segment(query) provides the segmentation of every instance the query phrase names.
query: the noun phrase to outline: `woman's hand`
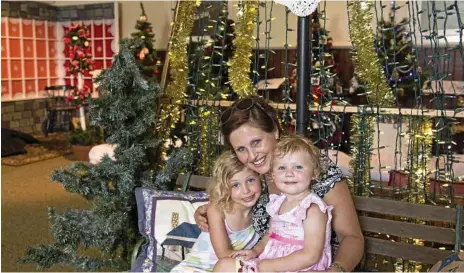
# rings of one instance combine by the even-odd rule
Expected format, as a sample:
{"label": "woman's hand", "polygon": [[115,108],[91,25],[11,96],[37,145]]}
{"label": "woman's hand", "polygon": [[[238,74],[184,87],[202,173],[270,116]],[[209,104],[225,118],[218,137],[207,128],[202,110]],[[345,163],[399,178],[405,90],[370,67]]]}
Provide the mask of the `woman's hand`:
{"label": "woman's hand", "polygon": [[194,218],[197,225],[203,232],[209,232],[209,228],[208,221],[206,216],[207,214],[207,210],[209,206],[209,203],[206,204],[201,206],[195,211]]}

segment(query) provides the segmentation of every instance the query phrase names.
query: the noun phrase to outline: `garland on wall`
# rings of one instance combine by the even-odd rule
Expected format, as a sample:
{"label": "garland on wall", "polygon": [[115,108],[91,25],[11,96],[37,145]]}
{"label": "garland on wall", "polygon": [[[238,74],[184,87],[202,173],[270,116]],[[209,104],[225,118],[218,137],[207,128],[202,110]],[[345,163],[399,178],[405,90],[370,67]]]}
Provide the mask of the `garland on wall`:
{"label": "garland on wall", "polygon": [[237,16],[239,19],[235,32],[236,37],[233,42],[235,49],[235,54],[229,63],[230,68],[229,70],[230,80],[234,91],[241,97],[247,97],[256,94],[256,90],[251,81],[249,73],[251,63],[252,49],[253,43],[255,40],[253,33],[256,28],[257,11],[258,7],[258,1],[244,1],[238,4],[238,11]]}
{"label": "garland on wall", "polygon": [[[86,25],[76,24],[72,24],[67,30],[64,40],[67,51],[67,54],[69,61],[65,63],[66,72],[78,77],[82,77],[82,75],[87,74],[94,69],[94,64],[92,57],[90,43],[87,37],[89,35],[89,31]],[[67,102],[75,100],[79,106],[87,104],[86,100],[91,96],[91,89],[84,84],[73,91],[66,99]]]}
{"label": "garland on wall", "polygon": [[179,105],[181,101],[187,95],[185,94],[188,84],[188,59],[187,48],[190,35],[191,34],[195,18],[196,9],[200,3],[200,1],[179,1],[177,15],[173,27],[172,37],[170,43],[171,44],[169,53],[170,73],[172,80],[167,87],[164,93],[171,101],[171,103],[165,106],[160,113],[160,121],[158,125],[158,129],[160,132],[163,139],[168,139],[170,135],[171,129],[175,127],[176,123],[180,120],[181,112]]}

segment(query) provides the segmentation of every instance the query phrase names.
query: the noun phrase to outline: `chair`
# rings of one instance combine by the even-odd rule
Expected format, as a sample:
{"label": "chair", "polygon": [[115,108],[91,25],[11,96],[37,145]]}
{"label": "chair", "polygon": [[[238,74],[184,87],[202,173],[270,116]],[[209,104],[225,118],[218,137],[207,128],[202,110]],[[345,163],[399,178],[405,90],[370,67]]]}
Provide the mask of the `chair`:
{"label": "chair", "polygon": [[66,98],[75,90],[75,86],[63,85],[57,85],[53,86],[48,86],[44,88],[47,94],[46,108],[47,112],[47,118],[43,121],[42,126],[42,131],[46,137],[47,135],[57,129],[58,123],[62,129],[65,125],[68,129],[70,132],[74,129],[71,121],[72,117],[72,112],[75,111],[77,105],[73,101],[69,102],[66,102]]}

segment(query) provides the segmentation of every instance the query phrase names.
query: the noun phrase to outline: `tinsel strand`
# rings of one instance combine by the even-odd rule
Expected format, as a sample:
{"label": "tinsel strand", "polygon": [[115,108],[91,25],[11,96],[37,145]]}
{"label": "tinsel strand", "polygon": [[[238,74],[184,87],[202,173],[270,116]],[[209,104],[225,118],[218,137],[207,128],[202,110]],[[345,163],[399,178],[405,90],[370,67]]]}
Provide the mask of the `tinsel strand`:
{"label": "tinsel strand", "polygon": [[233,42],[235,49],[234,56],[229,63],[230,68],[229,70],[229,74],[231,85],[236,93],[241,97],[247,97],[256,93],[256,89],[254,88],[249,76],[249,71],[251,63],[252,49],[254,39],[253,32],[256,27],[256,14],[258,6],[258,1],[244,1],[239,6],[238,16],[239,20],[235,32],[236,36]]}
{"label": "tinsel strand", "polygon": [[387,85],[386,78],[382,70],[378,56],[374,46],[375,37],[371,26],[371,22],[373,18],[373,14],[371,8],[374,2],[368,1],[351,1],[348,6],[350,19],[350,35],[356,54],[353,58],[356,68],[356,72],[361,81],[366,83],[366,85],[369,91],[368,96],[371,102],[383,107],[388,106],[392,106],[395,98],[389,86]]}
{"label": "tinsel strand", "polygon": [[179,1],[178,6],[179,4],[176,20],[174,23],[170,50],[169,54],[170,72],[172,80],[164,92],[166,96],[172,100],[175,104],[166,105],[161,111],[160,116],[160,122],[158,129],[164,139],[168,139],[170,134],[171,128],[174,128],[176,123],[180,120],[181,115],[179,106],[177,104],[185,97],[185,93],[188,85],[188,58],[187,53],[188,39],[191,33],[195,18],[195,11],[200,2],[201,1]]}
{"label": "tinsel strand", "polygon": [[430,172],[429,168],[429,164],[431,157],[433,137],[432,125],[430,120],[428,118],[420,117],[415,117],[410,119],[409,127],[410,153],[408,160],[409,181],[408,202],[424,204],[428,202],[427,193],[428,195],[430,181],[429,176]]}
{"label": "tinsel strand", "polygon": [[211,175],[211,169],[214,164],[215,154],[214,143],[217,143],[217,133],[219,132],[218,115],[219,111],[218,107],[212,107],[206,106],[199,109],[200,123],[200,154],[199,154],[201,158],[199,164],[198,169],[201,175],[207,176]]}

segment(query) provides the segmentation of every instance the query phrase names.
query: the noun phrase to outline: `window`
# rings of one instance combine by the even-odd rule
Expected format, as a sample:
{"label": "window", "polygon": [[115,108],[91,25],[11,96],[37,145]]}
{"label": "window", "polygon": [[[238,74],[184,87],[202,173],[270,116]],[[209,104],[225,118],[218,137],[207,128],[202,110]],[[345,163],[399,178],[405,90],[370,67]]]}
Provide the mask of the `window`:
{"label": "window", "polygon": [[57,53],[56,46],[56,22],[5,17],[7,18],[2,18],[2,35],[1,39],[2,57],[1,65],[2,69],[2,100],[33,98],[41,96],[40,92],[48,85],[56,84],[58,77],[57,73],[58,69],[56,58]]}

